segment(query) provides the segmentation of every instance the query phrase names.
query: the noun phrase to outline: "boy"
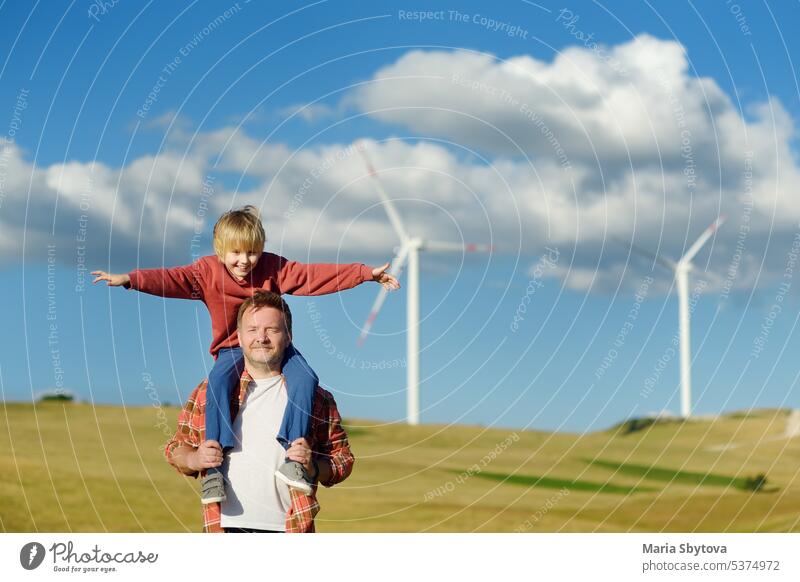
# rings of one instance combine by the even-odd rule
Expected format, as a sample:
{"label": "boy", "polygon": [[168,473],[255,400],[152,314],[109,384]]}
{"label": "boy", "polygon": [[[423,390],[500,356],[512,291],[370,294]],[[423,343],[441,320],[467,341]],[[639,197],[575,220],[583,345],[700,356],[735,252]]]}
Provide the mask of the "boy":
{"label": "boy", "polygon": [[[208,376],[208,400],[206,414],[206,439],[218,441],[223,450],[234,446],[229,404],[233,387],[238,384],[243,368],[243,356],[237,332],[237,314],[240,305],[257,290],[263,289],[281,294],[321,295],[349,289],[369,280],[379,282],[388,289],[399,289],[398,279],[385,272],[390,263],[374,269],[362,264],[300,264],[263,251],[266,237],[257,208],[251,206],[225,213],[216,223],[213,233],[215,256],[204,256],[191,265],[164,269],[135,270],[128,274],[110,274],[103,271],[93,271],[94,283],[105,280],[109,286],[120,286],[163,297],[202,300],[211,314],[213,340],[210,351],[216,360]],[[308,435],[314,393],[318,384],[318,377],[291,344],[286,351],[283,369],[289,399],[277,439],[286,450],[294,440]],[[306,494],[311,494],[311,480],[301,463],[288,460],[276,473],[276,478]],[[218,469],[208,471],[201,488],[203,504],[225,500],[223,476]]]}

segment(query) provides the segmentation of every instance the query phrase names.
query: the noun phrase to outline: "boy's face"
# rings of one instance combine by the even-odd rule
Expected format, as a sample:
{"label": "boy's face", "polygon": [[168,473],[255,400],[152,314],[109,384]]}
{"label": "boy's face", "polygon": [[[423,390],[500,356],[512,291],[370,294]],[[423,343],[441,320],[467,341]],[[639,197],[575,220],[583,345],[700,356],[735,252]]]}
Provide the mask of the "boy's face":
{"label": "boy's face", "polygon": [[254,250],[245,250],[234,248],[225,252],[222,260],[229,272],[236,278],[240,280],[244,279],[253,269],[256,265],[262,253]]}

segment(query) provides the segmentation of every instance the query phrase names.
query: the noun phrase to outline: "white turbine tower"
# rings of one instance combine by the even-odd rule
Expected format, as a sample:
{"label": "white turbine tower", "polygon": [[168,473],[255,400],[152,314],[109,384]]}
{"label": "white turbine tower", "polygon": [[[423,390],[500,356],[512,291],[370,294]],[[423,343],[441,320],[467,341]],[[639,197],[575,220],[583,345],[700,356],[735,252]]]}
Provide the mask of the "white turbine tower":
{"label": "white turbine tower", "polygon": [[689,275],[693,267],[692,260],[712,235],[726,221],[726,215],[721,215],[708,227],[681,258],[676,262],[631,245],[631,248],[653,259],[674,272],[679,302],[680,375],[681,387],[681,416],[688,419],[691,415],[691,355],[690,332],[689,285]]}
{"label": "white turbine tower", "polygon": [[[364,147],[358,147],[391,223],[400,240],[400,245],[397,249],[389,271],[398,279],[407,263],[408,269],[407,294],[407,423],[411,425],[419,424],[420,399],[419,394],[420,378],[419,355],[420,350],[419,343],[420,294],[419,287],[419,251],[459,251],[463,252],[492,251],[491,245],[471,244],[427,240],[422,238],[409,236],[393,203],[385,191]],[[368,317],[362,328],[358,341],[359,345],[363,344],[387,296],[387,290],[383,287],[379,292]]]}

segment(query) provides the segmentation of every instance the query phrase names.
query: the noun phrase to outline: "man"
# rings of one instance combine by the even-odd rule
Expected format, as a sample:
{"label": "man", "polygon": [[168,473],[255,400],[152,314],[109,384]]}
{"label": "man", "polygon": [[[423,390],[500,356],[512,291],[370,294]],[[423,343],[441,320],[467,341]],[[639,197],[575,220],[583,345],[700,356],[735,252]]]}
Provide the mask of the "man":
{"label": "man", "polygon": [[[165,448],[166,459],[180,472],[193,477],[203,476],[208,468],[220,466],[227,483],[228,496],[223,502],[204,505],[204,532],[314,532],[314,517],[320,509],[316,497],[316,481],[328,487],[344,480],[351,473],[354,460],[333,396],[318,386],[314,398],[309,442],[304,437],[294,441],[286,451],[275,439],[288,402],[281,372],[284,352],[291,342],[291,312],[283,299],[273,292],[258,292],[242,304],[238,313],[237,328],[246,366],[238,390],[234,390],[231,400],[231,416],[237,444],[224,455],[219,443],[204,438],[207,381],[202,382],[190,396],[179,415],[177,432]],[[275,472],[282,466],[285,457],[301,463],[313,480],[312,492],[308,495],[275,480]]]}

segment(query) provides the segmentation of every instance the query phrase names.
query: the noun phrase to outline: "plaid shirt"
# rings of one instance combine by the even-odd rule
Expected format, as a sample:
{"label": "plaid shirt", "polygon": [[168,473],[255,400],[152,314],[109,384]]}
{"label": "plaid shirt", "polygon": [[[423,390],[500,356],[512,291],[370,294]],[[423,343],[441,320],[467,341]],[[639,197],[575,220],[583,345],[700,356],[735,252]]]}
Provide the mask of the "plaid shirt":
{"label": "plaid shirt", "polygon": [[[321,484],[329,488],[347,478],[352,470],[354,458],[350,450],[347,435],[341,425],[341,419],[333,396],[321,387],[317,387],[312,410],[310,447],[318,464],[327,463],[331,468],[331,478]],[[206,379],[192,393],[179,414],[177,430],[171,441],[165,447],[166,460],[181,472],[172,460],[172,451],[179,446],[186,445],[197,448],[205,439]],[[285,527],[287,533],[311,533],[315,531],[314,518],[320,509],[316,496],[316,483],[310,496],[290,488],[291,504],[286,516]],[[220,523],[220,503],[203,504],[204,520],[203,532],[208,533],[223,533]],[[245,370],[241,379],[238,392],[234,391],[231,398],[231,418],[235,419],[246,395],[251,378]],[[205,470],[191,474],[194,478],[205,476]]]}

